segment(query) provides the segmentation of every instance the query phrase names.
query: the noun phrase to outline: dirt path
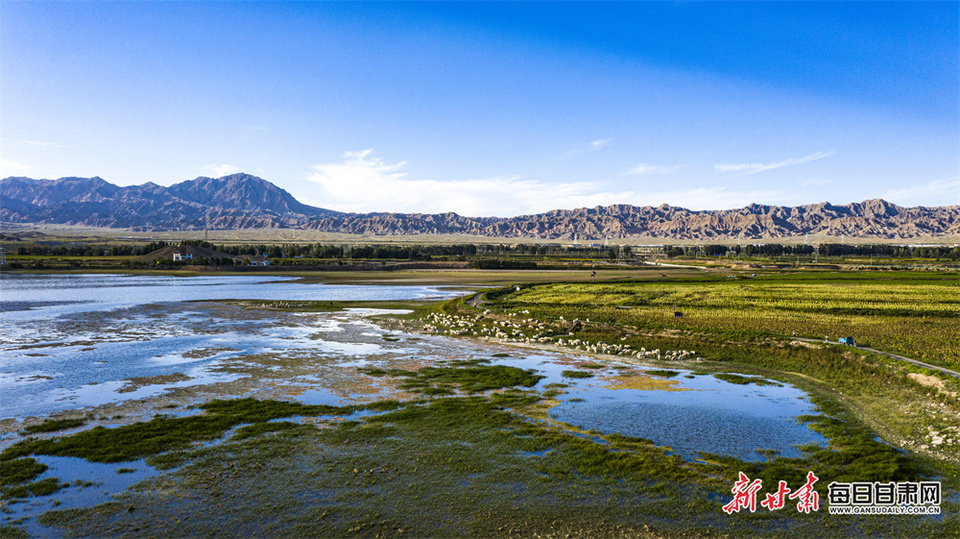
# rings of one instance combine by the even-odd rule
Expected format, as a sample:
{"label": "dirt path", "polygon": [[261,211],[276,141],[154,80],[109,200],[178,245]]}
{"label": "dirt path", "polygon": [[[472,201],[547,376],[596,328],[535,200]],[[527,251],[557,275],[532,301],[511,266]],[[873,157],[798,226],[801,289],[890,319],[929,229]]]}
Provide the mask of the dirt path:
{"label": "dirt path", "polygon": [[[852,347],[861,350],[873,352],[891,358],[907,362],[919,366],[942,372],[956,378],[960,379],[960,372],[932,365],[924,362],[899,355],[874,349],[861,346],[854,346]],[[836,343],[826,343],[822,340],[816,339],[797,337],[792,337],[792,339],[811,343],[822,344],[838,344]]]}
{"label": "dirt path", "polygon": [[479,308],[481,304],[486,303],[482,298],[483,292],[479,292],[465,302],[470,306],[475,308]]}

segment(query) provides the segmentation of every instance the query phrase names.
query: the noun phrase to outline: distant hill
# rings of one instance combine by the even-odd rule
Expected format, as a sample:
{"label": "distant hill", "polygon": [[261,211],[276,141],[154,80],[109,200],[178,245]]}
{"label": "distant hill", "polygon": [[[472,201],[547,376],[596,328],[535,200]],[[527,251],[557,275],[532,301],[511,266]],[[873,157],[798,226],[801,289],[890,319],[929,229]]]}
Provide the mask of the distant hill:
{"label": "distant hill", "polygon": [[237,211],[252,212],[265,212],[281,215],[311,216],[338,213],[302,204],[286,191],[261,178],[244,174],[235,174],[217,179],[202,177],[173,185],[167,189],[169,193],[181,199],[205,206]]}
{"label": "distant hill", "polygon": [[343,213],[302,204],[284,190],[261,178],[240,173],[215,179],[202,177],[165,187],[150,183],[122,188],[98,178],[65,178],[44,181],[14,176],[0,180],[0,222],[66,224],[146,230],[189,229],[303,228],[328,232],[373,235],[463,234],[489,237],[594,240],[643,237],[702,240],[781,238],[806,234],[895,239],[960,234],[960,206],[904,208],[879,199],[844,205],[824,203],[793,207],[754,205],[732,210],[695,211],[667,205],[638,207],[624,204],[564,210],[514,217],[466,217],[453,213],[431,214],[386,213]]}
{"label": "distant hill", "polygon": [[793,207],[771,206],[754,204],[741,209],[697,211],[665,205],[656,207],[624,205],[551,211],[546,213],[508,218],[468,218],[453,213],[439,214],[352,214],[316,218],[306,228],[332,232],[363,234],[463,234],[499,237],[533,237],[545,239],[578,239],[589,240],[643,237],[703,240],[718,239],[753,239],[801,236],[807,234],[890,239],[960,234],[960,206],[904,208],[879,199],[839,206],[826,203]]}
{"label": "distant hill", "polygon": [[339,212],[304,205],[284,190],[260,178],[244,174],[236,174],[216,179],[203,177],[166,187],[150,183],[137,186],[119,187],[98,178],[63,178],[56,180],[37,180],[20,177],[0,179],[0,222],[76,224],[98,227],[152,229],[194,229],[291,228],[301,226],[314,218],[340,215]]}

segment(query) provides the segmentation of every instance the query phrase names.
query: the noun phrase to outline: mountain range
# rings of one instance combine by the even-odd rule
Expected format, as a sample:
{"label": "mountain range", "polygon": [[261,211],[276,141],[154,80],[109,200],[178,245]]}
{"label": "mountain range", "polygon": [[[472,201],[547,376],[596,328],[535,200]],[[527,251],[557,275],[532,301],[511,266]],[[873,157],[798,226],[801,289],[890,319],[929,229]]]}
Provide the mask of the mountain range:
{"label": "mountain range", "polygon": [[11,177],[0,180],[0,222],[74,224],[97,227],[155,229],[203,229],[292,228],[301,226],[315,218],[340,215],[340,213],[304,205],[284,190],[263,179],[244,174],[236,174],[218,179],[203,177],[166,187],[151,183],[136,186],[120,187],[107,182],[101,178],[81,178],[71,177],[54,180],[37,180],[20,177]]}
{"label": "mountain range", "polygon": [[666,205],[641,207],[623,204],[555,211],[514,217],[467,217],[452,213],[433,214],[405,213],[344,213],[302,204],[286,191],[260,178],[242,173],[218,178],[201,177],[166,187],[151,183],[121,188],[98,177],[49,180],[11,177],[0,180],[0,222],[62,224],[141,230],[283,228],[310,229],[327,232],[372,235],[456,234],[511,238],[570,239],[592,240],[639,237],[705,240],[781,238],[807,234],[873,238],[910,238],[960,234],[960,206],[922,207],[904,208],[879,199],[844,205],[824,203],[791,207],[753,204],[740,209],[697,211]]}

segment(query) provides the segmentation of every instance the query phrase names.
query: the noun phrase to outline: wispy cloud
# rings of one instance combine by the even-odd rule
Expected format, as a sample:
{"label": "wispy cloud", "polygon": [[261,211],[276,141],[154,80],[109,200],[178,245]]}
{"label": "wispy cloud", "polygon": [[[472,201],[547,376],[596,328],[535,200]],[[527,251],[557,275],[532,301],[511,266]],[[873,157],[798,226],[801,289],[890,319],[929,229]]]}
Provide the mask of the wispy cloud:
{"label": "wispy cloud", "polygon": [[222,177],[240,171],[240,168],[233,165],[225,164],[209,164],[201,167],[201,171],[209,173],[214,177]]}
{"label": "wispy cloud", "polygon": [[562,158],[571,158],[595,152],[600,150],[610,145],[614,141],[614,137],[607,137],[609,138],[597,139],[585,144],[580,145],[564,153]]}
{"label": "wispy cloud", "polygon": [[613,138],[606,138],[604,139],[600,139],[592,141],[590,145],[593,150],[598,150],[610,144],[613,140]]}
{"label": "wispy cloud", "polygon": [[68,147],[65,145],[51,142],[30,140],[21,140],[16,141],[24,144],[41,147],[48,148],[63,148]]}
{"label": "wispy cloud", "polygon": [[719,173],[732,173],[753,174],[770,170],[799,165],[824,158],[836,154],[834,150],[826,152],[818,152],[804,157],[789,159],[783,161],[772,163],[746,163],[724,164],[718,164],[714,166],[715,171]]}
{"label": "wispy cloud", "polygon": [[631,167],[625,174],[628,175],[658,175],[675,173],[681,169],[685,165],[656,165],[645,163],[641,163]]}
{"label": "wispy cloud", "polygon": [[897,189],[888,190],[881,198],[894,203],[905,206],[918,205],[939,206],[960,204],[960,177],[951,179],[940,179],[932,181],[927,184]]}
{"label": "wispy cloud", "polygon": [[32,170],[32,167],[25,165],[19,163],[8,159],[0,158],[0,177],[5,177],[12,174],[21,174]]}

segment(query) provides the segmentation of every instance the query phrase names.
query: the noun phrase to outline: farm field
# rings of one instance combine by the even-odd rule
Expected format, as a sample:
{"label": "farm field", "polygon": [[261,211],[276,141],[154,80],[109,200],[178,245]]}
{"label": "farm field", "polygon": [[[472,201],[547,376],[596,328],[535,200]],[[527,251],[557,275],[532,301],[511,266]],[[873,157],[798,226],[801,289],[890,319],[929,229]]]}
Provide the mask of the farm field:
{"label": "farm field", "polygon": [[599,284],[591,286],[566,283],[528,287],[516,294],[501,297],[497,303],[504,309],[528,309],[533,316],[557,317],[563,315],[634,325],[644,333],[656,333],[667,329],[687,335],[697,334],[709,340],[755,341],[770,337],[804,337],[830,340],[835,343],[839,337],[853,336],[859,344],[954,368],[960,367],[960,340],[956,337],[960,319],[960,284],[955,273],[921,273],[899,272],[865,274],[849,273],[765,274],[752,279],[743,276],[696,278],[672,281]]}

